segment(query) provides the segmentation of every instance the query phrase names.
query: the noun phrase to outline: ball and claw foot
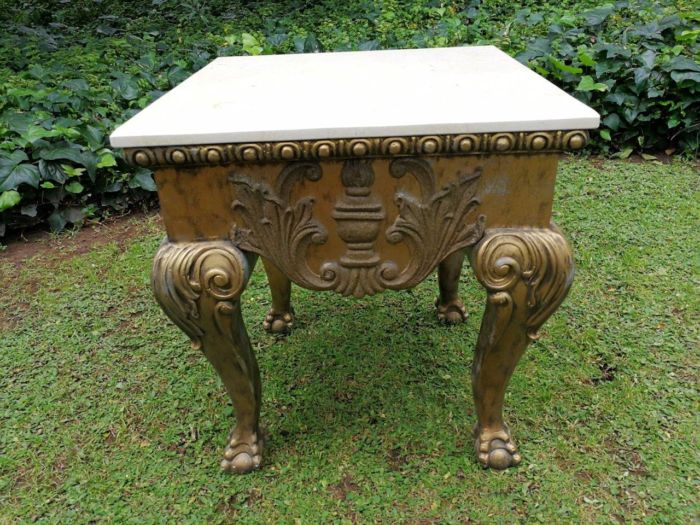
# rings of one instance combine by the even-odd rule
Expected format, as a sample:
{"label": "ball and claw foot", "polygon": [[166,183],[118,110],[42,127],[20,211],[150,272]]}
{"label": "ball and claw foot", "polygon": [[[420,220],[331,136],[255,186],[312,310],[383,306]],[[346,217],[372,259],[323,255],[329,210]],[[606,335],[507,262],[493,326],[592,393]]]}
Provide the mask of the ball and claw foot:
{"label": "ball and claw foot", "polygon": [[235,437],[235,431],[230,438],[224,453],[224,458],[221,462],[221,467],[223,471],[237,474],[244,474],[260,468],[262,462],[263,440],[255,433],[251,434],[248,439],[242,439]]}
{"label": "ball and claw foot", "polygon": [[454,299],[444,304],[440,302],[440,298],[438,297],[435,303],[438,321],[447,324],[458,324],[466,321],[468,315],[464,305],[460,299]]}
{"label": "ball and claw foot", "polygon": [[498,470],[504,470],[512,466],[518,465],[521,461],[521,457],[516,447],[511,438],[508,430],[492,431],[480,431],[475,427],[475,446],[478,459],[483,468],[492,468]]}
{"label": "ball and claw foot", "polygon": [[263,322],[263,327],[268,333],[281,335],[290,333],[293,326],[294,318],[294,311],[284,312],[280,313],[275,311],[274,309],[270,309],[267,314]]}

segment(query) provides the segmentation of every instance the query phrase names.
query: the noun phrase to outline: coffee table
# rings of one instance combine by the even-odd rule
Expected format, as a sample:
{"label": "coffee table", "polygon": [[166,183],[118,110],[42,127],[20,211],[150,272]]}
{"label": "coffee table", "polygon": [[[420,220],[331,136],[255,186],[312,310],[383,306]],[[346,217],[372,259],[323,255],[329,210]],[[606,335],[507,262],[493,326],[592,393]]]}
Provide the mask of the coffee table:
{"label": "coffee table", "polygon": [[272,305],[263,323],[267,331],[283,334],[292,328],[291,284],[355,297],[414,287],[437,269],[439,286],[436,308],[438,321],[460,323],[467,315],[457,290],[465,255],[488,296],[473,363],[473,392],[478,420],[474,429],[477,460],[485,467],[504,469],[521,461],[502,413],[505,388],[524,350],[564,299],[574,275],[571,249],[560,230],[550,222],[558,159],[564,151],[583,149],[588,139],[587,129],[598,127],[599,114],[495,48],[487,46],[452,48],[218,58],[118,128],[111,136],[111,146],[122,148],[129,164],[154,169],[167,237],[154,257],[152,287],[163,310],[191,339],[217,370],[233,402],[236,419],[221,464],[226,471],[245,473],[262,466],[264,445],[259,423],[261,388],[259,373],[241,314],[241,298],[258,256],[262,259],[271,288]]}

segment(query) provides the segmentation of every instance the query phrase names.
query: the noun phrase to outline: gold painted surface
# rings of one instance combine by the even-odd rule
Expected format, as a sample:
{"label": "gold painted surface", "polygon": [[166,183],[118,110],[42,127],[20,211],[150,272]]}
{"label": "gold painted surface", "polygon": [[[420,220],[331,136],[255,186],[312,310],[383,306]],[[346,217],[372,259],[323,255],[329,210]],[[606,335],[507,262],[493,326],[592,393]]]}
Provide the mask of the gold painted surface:
{"label": "gold painted surface", "polygon": [[[458,173],[454,180],[439,188],[431,164],[424,159],[395,159],[389,163],[389,174],[394,179],[412,178],[420,187],[416,193],[400,187],[393,194],[396,218],[384,225],[387,213],[382,197],[374,188],[375,174],[371,161],[354,159],[343,162],[340,174],[341,193],[335,197],[329,220],[324,223],[315,209],[315,199],[307,193],[293,199],[292,194],[295,185],[301,182],[320,183],[325,175],[323,167],[317,163],[301,162],[289,164],[283,168],[273,186],[240,173],[231,173],[229,179],[235,188],[234,211],[240,212],[241,221],[233,225],[231,240],[244,250],[256,253],[271,261],[293,281],[304,287],[317,290],[333,290],[344,295],[365,296],[387,289],[407,288],[419,283],[452,251],[475,244],[482,236],[485,216],[476,212],[480,202],[475,195],[482,169]],[[332,238],[338,238],[343,246],[340,255],[326,252],[318,270],[310,264],[308,254],[312,246],[324,249]],[[391,245],[400,245],[411,254],[404,265],[399,265],[393,257],[383,257],[376,245],[383,230],[383,241]],[[326,224],[335,226],[335,233],[330,236]]]}
{"label": "gold painted surface", "polygon": [[263,442],[259,429],[261,389],[258,366],[251,347],[241,314],[239,298],[246,285],[256,256],[247,256],[228,241],[207,241],[188,243],[163,243],[155,257],[152,274],[152,285],[155,296],[166,314],[191,338],[193,347],[202,351],[216,370],[225,386],[234,406],[237,423],[230,435],[221,465],[226,472],[243,473],[259,468],[262,462]]}
{"label": "gold painted surface", "polygon": [[472,382],[478,422],[474,430],[476,451],[479,462],[485,467],[504,469],[519,463],[520,459],[508,427],[503,420],[503,405],[506,386],[519,360],[529,343],[537,338],[537,330],[554,312],[564,299],[573,281],[574,269],[571,249],[559,230],[553,226],[549,228],[502,228],[490,230],[472,252],[471,261],[477,279],[486,288],[488,296],[472,369]]}
{"label": "gold painted surface", "polygon": [[439,321],[446,324],[457,324],[463,322],[467,319],[467,310],[458,294],[459,283],[464,259],[467,251],[463,249],[454,252],[447,256],[438,266],[438,273],[439,295],[435,302],[437,318]]}
{"label": "gold painted surface", "polygon": [[289,278],[271,262],[263,258],[262,260],[267,277],[272,299],[272,304],[263,322],[263,327],[267,332],[275,334],[286,334],[290,332],[293,327],[294,317],[294,311],[291,305],[291,282]]}
{"label": "gold painted surface", "polygon": [[241,162],[220,166],[157,169],[156,178],[168,240],[157,254],[153,274],[153,288],[163,309],[201,348],[218,371],[234,403],[238,423],[231,435],[222,466],[230,472],[247,472],[261,465],[263,445],[258,428],[260,390],[258,372],[240,313],[240,298],[256,254],[263,258],[274,301],[264,323],[268,332],[285,333],[293,326],[290,279],[309,288],[362,296],[380,291],[414,286],[437,267],[440,293],[436,303],[438,319],[451,323],[464,321],[467,312],[457,293],[463,259],[468,253],[477,278],[487,291],[487,301],[473,367],[473,389],[478,419],[474,432],[478,460],[483,466],[500,469],[519,464],[520,457],[502,416],[504,393],[515,366],[540,325],[557,309],[571,285],[573,274],[571,250],[558,229],[549,225],[558,155],[510,153],[494,155],[433,156],[260,163]]}
{"label": "gold painted surface", "polygon": [[[550,222],[557,155],[519,155],[510,155],[357,161],[334,161],[322,163],[261,164],[179,169],[168,168],[156,171],[162,214],[170,241],[230,239],[232,233],[258,230],[257,251],[298,283],[316,289],[335,289],[325,283],[298,275],[302,263],[308,264],[309,271],[317,275],[347,254],[349,246],[342,231],[369,227],[369,222],[362,223],[362,208],[372,201],[378,215],[373,226],[376,230],[365,240],[382,263],[392,263],[398,272],[417,261],[421,255],[426,255],[419,273],[431,270],[450,252],[477,242],[478,236],[463,245],[439,246],[438,237],[446,234],[448,215],[465,210],[466,215],[457,218],[465,224],[480,228],[521,226],[546,227]],[[282,218],[277,233],[266,236],[254,221],[257,213],[267,213],[273,221],[288,207],[311,226],[317,225],[320,239],[311,239],[302,247],[287,253],[266,253],[282,246]],[[343,182],[343,169],[361,162],[373,175],[365,196],[348,196],[348,188]],[[423,237],[415,248],[409,237],[396,232],[401,206],[407,216],[415,217],[418,211],[433,217],[413,226]],[[263,208],[253,209],[263,193],[272,198]],[[376,291],[389,287],[398,288],[415,285],[415,281],[406,277],[405,285],[378,286]],[[355,213],[340,208],[357,205],[358,215],[341,219],[342,214]],[[468,210],[463,206],[470,198],[479,201]],[[304,175],[304,169],[316,172],[311,178]],[[423,247],[434,252],[420,252]]]}
{"label": "gold painted surface", "polygon": [[180,146],[165,146],[130,148],[124,149],[127,162],[135,166],[149,167],[178,166],[216,166],[234,163],[289,162],[302,160],[325,161],[335,159],[416,156],[460,156],[486,154],[529,153],[533,154],[580,150],[587,144],[589,136],[587,130],[565,130],[560,131],[505,132],[491,133],[385,137],[375,138],[333,139],[298,141],[219,144]]}

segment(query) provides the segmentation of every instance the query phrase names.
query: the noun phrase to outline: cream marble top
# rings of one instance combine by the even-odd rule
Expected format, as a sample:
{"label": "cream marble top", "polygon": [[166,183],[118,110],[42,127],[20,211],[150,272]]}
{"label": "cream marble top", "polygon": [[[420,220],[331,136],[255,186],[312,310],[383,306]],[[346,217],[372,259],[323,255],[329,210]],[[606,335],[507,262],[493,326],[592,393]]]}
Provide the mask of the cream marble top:
{"label": "cream marble top", "polygon": [[231,57],[218,58],[143,110],[113,132],[109,139],[113,147],[157,146],[413,135],[582,129],[596,128],[599,124],[599,114],[493,46],[427,49]]}

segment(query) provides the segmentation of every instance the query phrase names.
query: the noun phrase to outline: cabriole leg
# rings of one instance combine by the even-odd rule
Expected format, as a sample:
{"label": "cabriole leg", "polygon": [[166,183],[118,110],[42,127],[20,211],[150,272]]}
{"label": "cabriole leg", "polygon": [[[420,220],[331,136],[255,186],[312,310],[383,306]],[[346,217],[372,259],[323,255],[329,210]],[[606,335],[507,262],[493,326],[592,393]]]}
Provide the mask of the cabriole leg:
{"label": "cabriole leg", "polygon": [[471,262],[477,278],[488,291],[487,303],[477,344],[472,373],[473,391],[478,420],[475,430],[475,443],[479,462],[485,467],[504,469],[521,461],[502,414],[505,389],[514,369],[528,344],[537,338],[537,331],[559,306],[568,292],[574,276],[572,256],[569,245],[556,227],[549,229],[490,229],[471,253]]}
{"label": "cabriole leg", "polygon": [[467,317],[467,313],[463,303],[460,299],[458,293],[459,281],[466,250],[458,250],[447,256],[438,266],[439,296],[436,301],[437,316],[439,321],[450,324],[456,324],[465,321]]}
{"label": "cabriole leg", "polygon": [[207,241],[203,242],[177,243],[163,242],[155,258],[152,275],[152,285],[156,298],[165,312],[191,339],[194,347],[202,350],[221,378],[233,403],[237,422],[230,435],[221,467],[228,472],[245,473],[260,467],[263,445],[258,424],[261,394],[260,378],[257,363],[253,354],[241,314],[239,298],[246,285],[256,257],[244,253],[227,241]]}
{"label": "cabriole leg", "polygon": [[294,319],[294,311],[291,305],[291,281],[277,266],[264,258],[262,258],[263,263],[267,276],[272,298],[272,306],[268,312],[263,323],[263,327],[267,332],[277,334],[286,334],[290,332],[292,328]]}

